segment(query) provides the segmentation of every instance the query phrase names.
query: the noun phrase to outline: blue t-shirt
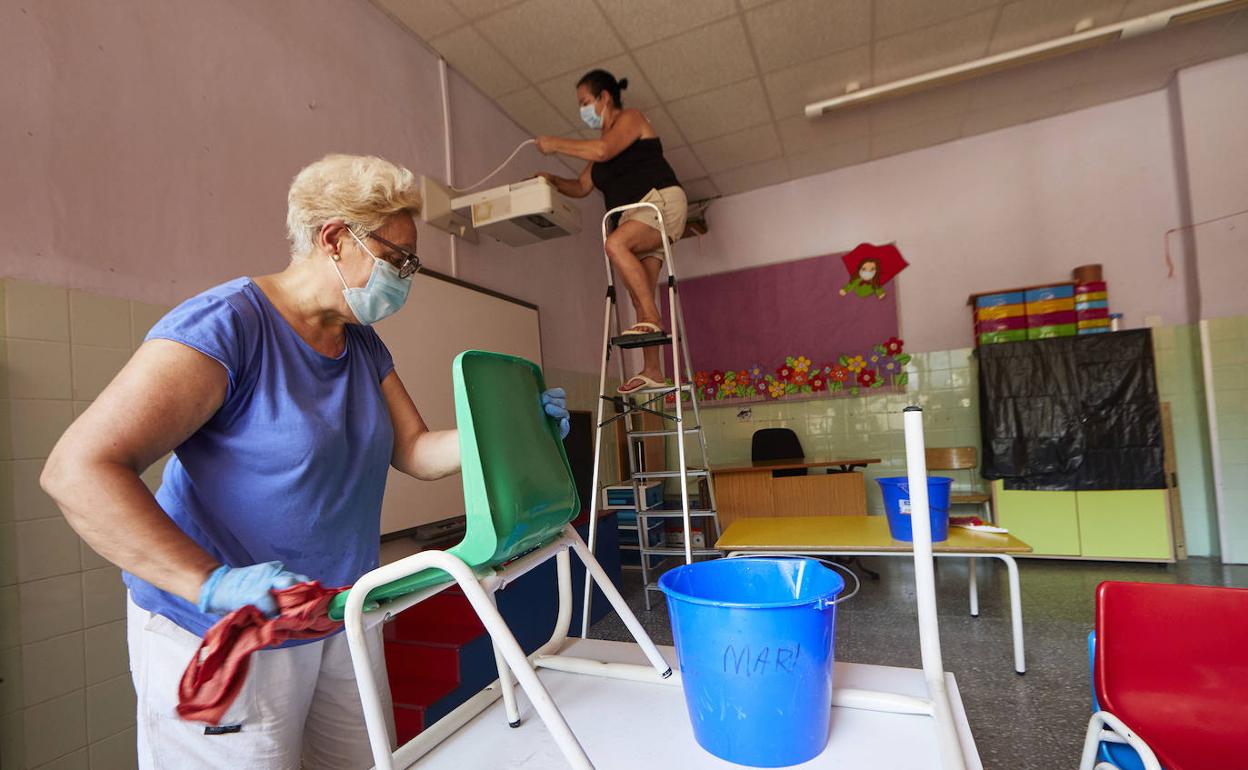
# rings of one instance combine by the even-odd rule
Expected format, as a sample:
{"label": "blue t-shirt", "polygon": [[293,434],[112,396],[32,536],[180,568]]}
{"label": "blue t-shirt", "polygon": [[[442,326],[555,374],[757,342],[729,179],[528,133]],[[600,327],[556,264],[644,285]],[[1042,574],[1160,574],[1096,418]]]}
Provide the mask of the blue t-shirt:
{"label": "blue t-shirt", "polygon": [[[228,372],[228,388],[223,405],[204,425],[177,448],[167,464],[156,499],[172,519],[193,540],[225,565],[243,566],[274,560],[327,586],[349,585],[378,564],[380,511],[393,445],[393,425],[379,384],[394,369],[391,355],[373,329],[347,324],[345,349],[338,358],[326,357],[304,342],[252,280],[241,277],[192,297],[160,320],[146,337],[182,343],[218,361]],[[136,604],[200,636],[220,617],[199,612],[196,606],[127,573],[123,576]]]}

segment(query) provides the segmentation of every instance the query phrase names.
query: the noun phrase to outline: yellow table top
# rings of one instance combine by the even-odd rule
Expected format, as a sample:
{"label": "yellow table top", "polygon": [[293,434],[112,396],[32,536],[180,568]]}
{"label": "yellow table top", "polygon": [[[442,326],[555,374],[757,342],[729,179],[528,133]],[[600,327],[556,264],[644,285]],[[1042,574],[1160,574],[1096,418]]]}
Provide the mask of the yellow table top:
{"label": "yellow table top", "polygon": [[[727,551],[886,551],[908,552],[912,550],[912,543],[893,540],[890,535],[886,517],[874,515],[850,515],[846,516],[780,517],[762,517],[738,519],[731,524],[715,544],[716,549]],[[1032,547],[1010,534],[985,533],[951,526],[947,541],[933,543],[933,552],[1031,553]]]}

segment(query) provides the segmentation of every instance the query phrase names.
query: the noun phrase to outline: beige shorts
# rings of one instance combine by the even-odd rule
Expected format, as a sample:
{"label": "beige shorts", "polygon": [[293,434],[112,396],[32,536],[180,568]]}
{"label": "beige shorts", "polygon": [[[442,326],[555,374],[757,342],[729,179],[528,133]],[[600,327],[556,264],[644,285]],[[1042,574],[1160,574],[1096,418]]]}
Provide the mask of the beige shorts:
{"label": "beige shorts", "polygon": [[[653,189],[642,198],[640,202],[654,203],[662,213],[663,223],[670,242],[675,243],[685,231],[687,212],[687,199],[685,191],[679,186],[673,186],[660,189]],[[638,221],[656,230],[661,230],[656,212],[650,207],[642,207],[624,212],[620,217],[619,224],[629,221]],[[641,260],[650,257],[663,261],[664,253],[661,247],[655,251],[640,256]]]}

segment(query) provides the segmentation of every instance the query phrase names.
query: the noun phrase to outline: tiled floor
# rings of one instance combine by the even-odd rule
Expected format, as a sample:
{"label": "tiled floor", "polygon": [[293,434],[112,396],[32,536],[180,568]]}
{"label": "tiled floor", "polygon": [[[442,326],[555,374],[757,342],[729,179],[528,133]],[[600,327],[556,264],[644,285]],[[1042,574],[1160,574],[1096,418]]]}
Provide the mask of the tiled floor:
{"label": "tiled floor", "polygon": [[[1085,639],[1094,622],[1094,586],[1107,579],[1248,587],[1248,566],[1226,566],[1203,558],[1169,566],[1019,559],[1028,671],[1023,677],[1013,672],[1005,568],[998,562],[980,565],[980,617],[968,615],[965,562],[938,559],[937,580],[941,638],[946,669],[955,674],[985,770],[1047,770],[1076,767],[1089,711],[1089,681]],[[867,566],[882,573],[880,582],[865,581],[860,595],[842,607],[836,626],[836,655],[838,660],[910,667],[920,666],[912,565],[907,559],[866,559]],[[651,613],[642,609],[640,588],[634,588],[625,595],[658,644],[671,644],[671,634],[662,598],[655,596]],[[614,615],[594,626],[592,637],[627,640],[628,634]],[[637,585],[637,572],[625,572],[625,586]]]}

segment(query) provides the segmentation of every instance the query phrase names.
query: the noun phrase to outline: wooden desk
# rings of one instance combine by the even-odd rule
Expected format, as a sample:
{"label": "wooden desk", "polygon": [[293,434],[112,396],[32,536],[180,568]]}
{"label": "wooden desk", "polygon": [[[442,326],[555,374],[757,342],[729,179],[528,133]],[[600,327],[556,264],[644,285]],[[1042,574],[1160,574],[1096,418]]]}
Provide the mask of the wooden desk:
{"label": "wooden desk", "polygon": [[[722,529],[737,520],[752,517],[859,515],[867,514],[863,475],[853,469],[880,462],[880,458],[797,458],[710,466],[714,479],[719,520]],[[840,469],[835,473],[773,478],[772,472],[778,470],[825,467]]]}
{"label": "wooden desk", "polygon": [[[717,549],[729,552],[729,556],[766,553],[825,556],[909,556],[913,551],[912,543],[892,540],[885,516],[818,516],[814,517],[788,517],[742,518],[727,527],[715,545]],[[1010,534],[985,533],[950,527],[948,540],[932,544],[934,557],[968,557],[970,615],[978,617],[977,558],[996,558],[1007,566],[1013,634],[1015,671],[1025,673],[1021,596],[1017,564],[1012,554],[1031,554],[1032,547]]]}

